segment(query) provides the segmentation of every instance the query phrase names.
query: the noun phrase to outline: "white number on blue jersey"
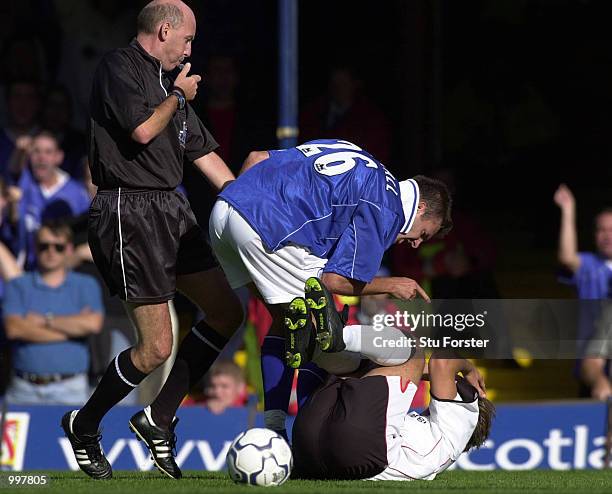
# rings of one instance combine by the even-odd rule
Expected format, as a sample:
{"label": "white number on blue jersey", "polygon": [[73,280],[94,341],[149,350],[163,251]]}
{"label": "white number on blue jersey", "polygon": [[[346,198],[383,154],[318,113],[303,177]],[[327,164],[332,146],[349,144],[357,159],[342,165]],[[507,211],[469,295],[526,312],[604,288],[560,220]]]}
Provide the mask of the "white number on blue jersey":
{"label": "white number on blue jersey", "polygon": [[313,156],[322,152],[327,149],[347,149],[355,151],[361,151],[362,149],[356,145],[347,141],[339,140],[338,139],[337,143],[328,143],[306,144],[295,146],[300,151],[307,157]]}
{"label": "white number on blue jersey", "polygon": [[359,160],[365,161],[366,167],[377,168],[377,164],[372,159],[365,155],[357,152],[349,151],[341,151],[343,152],[338,152],[327,154],[316,159],[314,166],[315,170],[319,173],[328,176],[335,176],[346,172],[355,167]]}

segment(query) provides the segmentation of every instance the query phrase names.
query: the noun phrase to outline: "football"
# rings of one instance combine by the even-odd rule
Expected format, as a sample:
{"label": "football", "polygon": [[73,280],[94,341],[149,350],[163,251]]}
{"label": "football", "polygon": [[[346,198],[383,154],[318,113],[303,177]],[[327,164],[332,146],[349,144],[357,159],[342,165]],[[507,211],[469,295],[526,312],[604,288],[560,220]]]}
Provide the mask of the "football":
{"label": "football", "polygon": [[234,482],[262,486],[277,486],[282,484],[288,479],[291,472],[293,459],[290,447],[284,439],[274,431],[263,428],[255,428],[244,432],[236,437],[230,446],[227,456],[228,473]]}

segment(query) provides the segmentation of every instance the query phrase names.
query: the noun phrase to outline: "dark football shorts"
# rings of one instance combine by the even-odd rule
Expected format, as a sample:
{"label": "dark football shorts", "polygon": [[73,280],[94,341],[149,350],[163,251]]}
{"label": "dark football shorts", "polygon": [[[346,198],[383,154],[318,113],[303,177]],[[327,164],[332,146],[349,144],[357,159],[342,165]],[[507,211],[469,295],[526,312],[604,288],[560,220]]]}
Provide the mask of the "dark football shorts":
{"label": "dark football shorts", "polygon": [[186,198],[176,191],[122,189],[98,191],[89,209],[88,238],[94,261],[112,295],[116,294],[123,300],[135,303],[160,303],[171,299],[175,296],[177,275],[189,274],[208,270],[218,265],[201,229],[198,224]]}
{"label": "dark football shorts", "polygon": [[341,379],[331,375],[323,386],[318,389],[300,409],[293,426],[292,438],[294,461],[294,473],[291,477],[322,479],[364,479],[372,477],[383,471],[388,464],[386,438],[387,407],[389,396],[389,388],[385,376],[372,376],[359,379]]}

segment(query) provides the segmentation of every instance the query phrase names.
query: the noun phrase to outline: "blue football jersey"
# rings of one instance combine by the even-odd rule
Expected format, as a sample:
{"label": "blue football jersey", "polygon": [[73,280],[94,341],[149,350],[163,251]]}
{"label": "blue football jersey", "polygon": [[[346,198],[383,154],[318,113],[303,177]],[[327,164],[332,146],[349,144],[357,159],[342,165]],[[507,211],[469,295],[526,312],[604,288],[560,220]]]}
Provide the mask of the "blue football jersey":
{"label": "blue football jersey", "polygon": [[288,244],[303,246],[316,256],[329,259],[324,271],[334,272],[352,279],[368,282],[372,280],[379,268],[384,252],[392,245],[401,229],[411,222],[416,210],[418,193],[416,183],[410,181],[415,190],[414,204],[402,205],[399,182],[371,155],[348,141],[325,139],[312,141],[291,149],[271,151],[268,159],[254,166],[227,187],[219,196],[234,207],[258,234],[267,248],[274,251]]}

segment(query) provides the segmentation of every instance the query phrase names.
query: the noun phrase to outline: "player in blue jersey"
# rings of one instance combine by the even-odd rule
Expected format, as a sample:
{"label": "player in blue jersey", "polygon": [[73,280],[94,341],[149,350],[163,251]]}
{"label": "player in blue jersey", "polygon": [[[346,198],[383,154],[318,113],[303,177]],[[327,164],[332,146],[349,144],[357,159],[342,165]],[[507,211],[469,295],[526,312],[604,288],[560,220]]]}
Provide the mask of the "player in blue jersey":
{"label": "player in blue jersey", "polygon": [[[283,432],[293,370],[284,366],[285,356],[290,367],[300,367],[309,360],[311,343],[308,339],[310,320],[308,307],[299,306],[295,299],[304,297],[306,280],[318,276],[322,281],[316,286],[309,285],[309,298],[316,314],[331,320],[329,310],[315,305],[326,289],[344,295],[364,295],[385,294],[405,300],[420,296],[428,300],[427,293],[413,280],[402,277],[376,277],[384,252],[395,242],[409,242],[414,248],[435,235],[445,233],[452,225],[450,218],[451,201],[447,188],[441,182],[421,176],[399,182],[384,166],[365,150],[347,141],[326,139],[309,142],[291,149],[251,153],[239,178],[224,189],[214,207],[210,218],[210,235],[213,248],[232,288],[248,285],[266,304],[273,318],[272,326],[262,347],[262,372],[264,381],[266,427]],[[341,330],[339,336],[328,332],[326,344],[334,350],[343,345]],[[292,332],[285,348],[284,327],[286,318]]]}

